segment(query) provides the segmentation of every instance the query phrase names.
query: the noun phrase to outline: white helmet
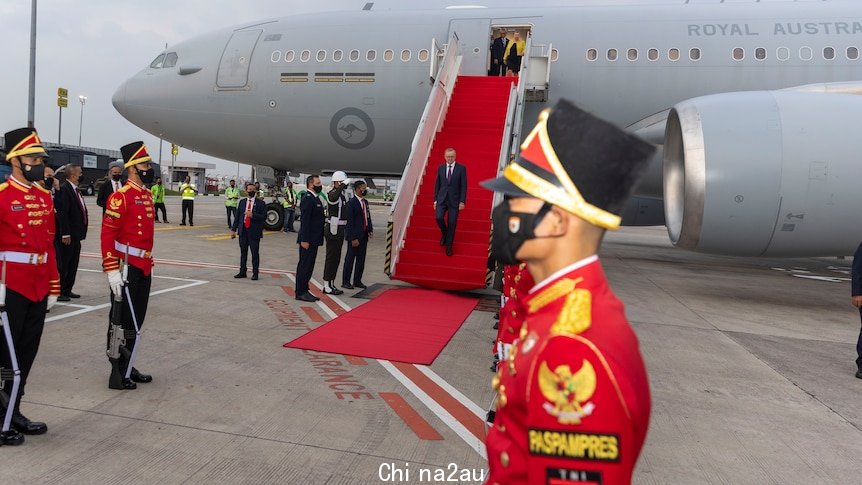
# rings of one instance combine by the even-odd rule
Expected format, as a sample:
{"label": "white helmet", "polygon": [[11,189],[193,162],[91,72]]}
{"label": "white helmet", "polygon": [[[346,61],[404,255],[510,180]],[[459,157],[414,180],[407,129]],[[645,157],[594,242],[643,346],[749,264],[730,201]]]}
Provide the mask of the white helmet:
{"label": "white helmet", "polygon": [[342,182],[346,184],[350,183],[345,172],[341,171],[335,171],[332,175],[332,181],[335,182]]}

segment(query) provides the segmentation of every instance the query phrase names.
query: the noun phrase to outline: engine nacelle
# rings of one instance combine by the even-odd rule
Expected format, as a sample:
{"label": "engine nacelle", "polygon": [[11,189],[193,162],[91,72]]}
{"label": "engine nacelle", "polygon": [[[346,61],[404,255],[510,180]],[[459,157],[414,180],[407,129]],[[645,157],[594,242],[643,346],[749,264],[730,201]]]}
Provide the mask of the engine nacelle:
{"label": "engine nacelle", "polygon": [[781,91],[730,93],[691,99],[676,105],[668,116],[663,163],[663,187],[667,228],[673,245],[695,251],[742,256],[835,256],[852,254],[862,239],[862,96]]}

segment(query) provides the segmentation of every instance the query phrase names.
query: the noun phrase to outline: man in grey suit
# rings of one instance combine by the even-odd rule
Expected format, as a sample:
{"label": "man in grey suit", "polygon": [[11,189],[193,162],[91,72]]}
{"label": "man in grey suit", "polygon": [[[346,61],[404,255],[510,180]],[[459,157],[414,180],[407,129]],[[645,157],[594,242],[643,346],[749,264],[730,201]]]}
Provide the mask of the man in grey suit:
{"label": "man in grey suit", "polygon": [[259,280],[259,251],[260,241],[263,236],[263,222],[266,217],[266,204],[262,199],[255,197],[257,187],[252,183],[247,183],[246,188],[248,197],[241,200],[238,205],[237,214],[233,222],[231,235],[232,239],[239,235],[241,255],[239,272],[233,277],[238,278],[245,278],[247,273],[247,260],[248,250],[251,249],[252,257],[252,280]]}
{"label": "man in grey suit", "polygon": [[454,235],[460,210],[465,208],[467,189],[467,175],[465,166],[456,162],[456,151],[452,148],[447,148],[444,153],[445,163],[439,167],[434,190],[435,198],[434,205],[436,220],[441,232],[440,246],[446,246],[446,255],[451,256],[453,252]]}

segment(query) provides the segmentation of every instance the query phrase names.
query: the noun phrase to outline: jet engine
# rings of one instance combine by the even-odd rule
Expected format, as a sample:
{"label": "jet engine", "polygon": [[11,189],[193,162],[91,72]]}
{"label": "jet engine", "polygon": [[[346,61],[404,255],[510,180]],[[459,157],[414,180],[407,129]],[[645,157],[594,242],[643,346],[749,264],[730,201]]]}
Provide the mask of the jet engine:
{"label": "jet engine", "polygon": [[665,136],[663,167],[663,184],[665,215],[669,236],[675,246],[700,252],[745,256],[835,256],[852,254],[862,239],[862,96],[788,91],[727,93],[691,99],[678,104],[669,113]]}

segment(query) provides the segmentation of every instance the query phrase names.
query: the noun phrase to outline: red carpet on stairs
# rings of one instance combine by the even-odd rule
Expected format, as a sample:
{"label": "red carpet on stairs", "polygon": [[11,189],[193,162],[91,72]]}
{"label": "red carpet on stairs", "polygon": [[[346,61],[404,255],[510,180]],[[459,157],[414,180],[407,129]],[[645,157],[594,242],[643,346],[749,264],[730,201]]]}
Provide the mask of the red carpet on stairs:
{"label": "red carpet on stairs", "polygon": [[[478,185],[483,181],[495,177],[497,173],[510,87],[516,78],[459,76],[441,132],[435,138],[405,238],[405,244],[394,267],[392,278],[428,288],[455,290],[484,288],[490,236],[490,217],[494,195]],[[439,245],[440,235],[433,208],[435,180],[438,168],[444,162],[443,153],[448,146],[456,149],[458,162],[466,166],[468,181],[466,208],[459,214],[452,257],[446,256],[444,248]]]}
{"label": "red carpet on stairs", "polygon": [[439,291],[407,288],[388,290],[376,298],[334,319],[320,327],[292,341],[285,343],[284,347],[310,350],[409,363],[430,365],[470,314],[478,303],[478,299],[458,296]]}

